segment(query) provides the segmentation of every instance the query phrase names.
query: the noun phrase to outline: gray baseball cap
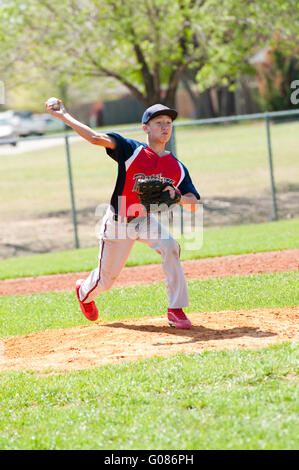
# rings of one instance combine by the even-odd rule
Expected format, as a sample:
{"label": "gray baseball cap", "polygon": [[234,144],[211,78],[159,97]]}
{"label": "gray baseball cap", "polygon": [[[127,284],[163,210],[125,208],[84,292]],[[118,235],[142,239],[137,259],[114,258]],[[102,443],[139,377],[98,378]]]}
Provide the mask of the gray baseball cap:
{"label": "gray baseball cap", "polygon": [[161,104],[155,104],[145,110],[145,111],[142,118],[142,124],[146,124],[153,118],[159,115],[166,115],[170,116],[172,120],[175,120],[178,114],[177,111]]}

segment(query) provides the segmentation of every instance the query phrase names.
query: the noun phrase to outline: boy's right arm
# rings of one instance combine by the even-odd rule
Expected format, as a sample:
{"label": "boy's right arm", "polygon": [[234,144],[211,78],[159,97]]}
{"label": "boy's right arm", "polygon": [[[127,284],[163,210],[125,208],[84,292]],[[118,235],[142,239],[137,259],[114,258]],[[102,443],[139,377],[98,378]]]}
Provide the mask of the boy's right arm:
{"label": "boy's right arm", "polygon": [[47,110],[52,116],[62,120],[81,136],[83,138],[92,144],[102,146],[106,148],[112,149],[112,150],[116,148],[116,141],[113,137],[103,133],[99,133],[94,130],[88,126],[82,123],[71,116],[66,110],[61,100],[58,100],[60,106],[60,110],[54,110],[53,106],[45,104]]}

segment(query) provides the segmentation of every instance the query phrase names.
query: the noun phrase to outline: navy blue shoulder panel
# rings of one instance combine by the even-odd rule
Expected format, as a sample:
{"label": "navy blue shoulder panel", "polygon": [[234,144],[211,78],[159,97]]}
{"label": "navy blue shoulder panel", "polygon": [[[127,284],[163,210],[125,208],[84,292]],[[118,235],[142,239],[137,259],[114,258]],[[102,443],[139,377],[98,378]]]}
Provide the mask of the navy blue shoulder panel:
{"label": "navy blue shoulder panel", "polygon": [[190,192],[191,193],[195,195],[198,200],[200,200],[200,196],[193,183],[189,173],[188,170],[185,165],[174,156],[183,168],[185,173],[185,175],[178,187],[182,195],[183,195]]}
{"label": "navy blue shoulder panel", "polygon": [[107,134],[115,139],[117,143],[116,148],[112,149],[106,148],[106,153],[113,159],[119,163],[124,162],[131,157],[135,150],[141,145],[144,147],[147,147],[147,144],[139,142],[135,140],[125,138],[118,134],[112,132]]}
{"label": "navy blue shoulder panel", "polygon": [[117,144],[115,149],[110,149],[106,148],[107,154],[118,163],[118,173],[116,182],[114,190],[111,199],[110,203],[116,214],[118,213],[118,199],[122,194],[124,189],[126,177],[126,168],[125,163],[133,154],[136,149],[141,145],[146,148],[147,144],[143,143],[130,139],[125,138],[120,135],[116,133],[107,133],[107,135],[111,136],[116,139]]}

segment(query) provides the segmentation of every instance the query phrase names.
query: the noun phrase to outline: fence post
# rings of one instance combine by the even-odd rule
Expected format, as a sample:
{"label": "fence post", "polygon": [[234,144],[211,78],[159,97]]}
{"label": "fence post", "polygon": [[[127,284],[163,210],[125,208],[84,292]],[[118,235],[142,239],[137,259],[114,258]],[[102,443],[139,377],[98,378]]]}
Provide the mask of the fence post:
{"label": "fence post", "polygon": [[266,129],[267,141],[268,157],[270,173],[271,188],[272,198],[272,211],[273,213],[272,220],[278,220],[277,208],[276,197],[276,191],[274,179],[274,177],[272,155],[270,128],[269,116],[266,113],[265,117]]}
{"label": "fence post", "polygon": [[176,156],[176,145],[175,130],[175,126],[173,125],[171,137],[169,141],[166,145],[166,149],[168,150]]}
{"label": "fence post", "polygon": [[68,135],[65,135],[65,145],[67,162],[68,174],[69,185],[71,202],[72,216],[74,232],[75,241],[75,245],[76,249],[79,248],[79,243],[77,227],[76,211],[73,187],[72,172],[70,154]]}
{"label": "fence post", "polygon": [[183,214],[184,209],[182,204],[180,204],[180,229],[181,235],[184,235],[184,212]]}
{"label": "fence post", "polygon": [[[175,126],[173,125],[171,137],[169,141],[166,145],[166,150],[170,151],[171,153],[177,157],[176,152],[176,145],[175,130]],[[180,215],[181,234],[183,234],[184,230],[183,223],[183,211],[181,210]],[[183,209],[182,207],[180,208]]]}

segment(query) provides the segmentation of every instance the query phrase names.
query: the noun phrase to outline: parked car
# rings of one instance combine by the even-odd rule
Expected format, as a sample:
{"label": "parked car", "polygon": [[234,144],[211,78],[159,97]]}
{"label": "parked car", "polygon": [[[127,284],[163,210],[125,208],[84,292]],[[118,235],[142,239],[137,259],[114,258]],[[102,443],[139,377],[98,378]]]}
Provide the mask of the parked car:
{"label": "parked car", "polygon": [[27,112],[29,113],[23,113],[17,112],[16,115],[20,120],[17,128],[19,136],[23,137],[31,135],[43,135],[49,133],[57,132],[62,131],[65,129],[63,122],[51,116],[47,113],[38,114]]}
{"label": "parked car", "polygon": [[46,113],[34,113],[30,111],[26,112],[12,110],[8,110],[4,112],[0,112],[0,139],[8,139],[12,138],[25,137],[32,135],[36,135],[40,136],[49,133],[61,132],[65,130],[65,125],[62,121],[57,119]]}
{"label": "parked car", "polygon": [[47,113],[43,113],[43,114],[38,115],[37,119],[38,119],[44,123],[45,129],[45,133],[51,133],[60,132],[65,130],[65,126],[64,122],[58,119],[53,117]]}
{"label": "parked car", "polygon": [[17,131],[20,137],[24,137],[32,135],[44,135],[46,127],[44,120],[40,119],[38,114],[35,114],[31,112],[15,112],[15,116],[19,119],[17,126],[16,124]]}
{"label": "parked car", "polygon": [[[16,139],[18,138],[18,134],[16,129],[14,125],[10,119],[9,118],[1,117],[0,115],[0,141],[6,139]],[[11,145],[15,146],[18,142],[11,142]]]}

